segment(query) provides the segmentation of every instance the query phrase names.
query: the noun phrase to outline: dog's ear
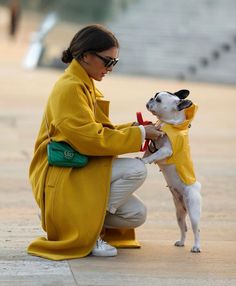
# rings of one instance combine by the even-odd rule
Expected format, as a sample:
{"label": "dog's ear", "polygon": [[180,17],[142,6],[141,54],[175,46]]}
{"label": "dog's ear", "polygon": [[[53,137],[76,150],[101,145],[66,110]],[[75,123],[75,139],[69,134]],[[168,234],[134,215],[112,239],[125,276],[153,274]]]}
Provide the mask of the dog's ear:
{"label": "dog's ear", "polygon": [[177,107],[178,111],[180,111],[189,107],[193,104],[192,101],[188,100],[180,100],[178,104],[177,103]]}
{"label": "dog's ear", "polygon": [[174,95],[175,95],[180,99],[185,99],[189,94],[190,93],[189,90],[183,89],[181,90],[180,90],[174,93]]}

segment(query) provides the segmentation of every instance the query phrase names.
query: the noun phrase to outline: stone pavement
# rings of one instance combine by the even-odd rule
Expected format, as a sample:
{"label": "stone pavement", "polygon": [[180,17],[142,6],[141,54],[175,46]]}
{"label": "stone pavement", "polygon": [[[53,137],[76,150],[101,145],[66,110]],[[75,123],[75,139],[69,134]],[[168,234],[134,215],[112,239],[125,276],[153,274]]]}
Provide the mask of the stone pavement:
{"label": "stone pavement", "polygon": [[1,35],[0,56],[0,135],[0,250],[0,286],[41,286],[110,285],[124,285],[157,286],[161,285],[192,286],[213,285],[236,286],[236,212],[235,208],[236,198],[235,194],[236,176],[236,153],[235,149],[236,137],[235,124],[236,86],[230,86],[199,84],[187,82],[161,81],[155,78],[125,77],[114,75],[108,77],[97,85],[111,101],[111,117],[114,124],[134,120],[136,111],[142,111],[145,119],[154,120],[153,116],[145,111],[145,102],[158,90],[168,90],[173,91],[187,87],[191,92],[191,98],[200,106],[190,132],[192,154],[198,179],[202,184],[203,210],[201,223],[202,253],[198,254],[190,253],[193,237],[190,228],[188,234],[185,248],[177,248],[172,245],[179,235],[172,199],[161,174],[156,166],[148,166],[148,178],[138,192],[139,196],[145,201],[148,208],[147,222],[137,230],[137,236],[142,245],[142,249],[134,250],[121,249],[117,258],[102,258],[90,257],[68,261],[55,262],[27,255],[26,248],[29,242],[38,235],[44,235],[41,230],[37,207],[34,201],[28,180],[28,169],[34,143],[48,94],[60,71],[41,69],[31,72],[22,69],[21,62],[27,48],[26,39],[22,37],[13,42]]}

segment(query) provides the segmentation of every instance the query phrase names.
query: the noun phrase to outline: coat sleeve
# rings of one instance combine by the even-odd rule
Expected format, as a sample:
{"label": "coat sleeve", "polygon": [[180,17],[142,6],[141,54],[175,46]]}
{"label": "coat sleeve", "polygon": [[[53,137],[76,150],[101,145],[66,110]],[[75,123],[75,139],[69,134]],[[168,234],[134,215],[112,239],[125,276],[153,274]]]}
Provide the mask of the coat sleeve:
{"label": "coat sleeve", "polygon": [[137,127],[128,125],[121,129],[117,129],[114,125],[100,122],[100,118],[96,118],[94,111],[89,102],[86,95],[80,92],[80,89],[76,94],[70,93],[71,100],[66,100],[61,108],[60,114],[65,117],[55,126],[62,138],[74,148],[83,154],[91,156],[112,156],[139,151],[142,139],[141,130]]}
{"label": "coat sleeve", "polygon": [[130,123],[125,123],[114,126],[118,129],[122,129],[124,128],[131,127],[132,126],[134,122],[128,122]]}

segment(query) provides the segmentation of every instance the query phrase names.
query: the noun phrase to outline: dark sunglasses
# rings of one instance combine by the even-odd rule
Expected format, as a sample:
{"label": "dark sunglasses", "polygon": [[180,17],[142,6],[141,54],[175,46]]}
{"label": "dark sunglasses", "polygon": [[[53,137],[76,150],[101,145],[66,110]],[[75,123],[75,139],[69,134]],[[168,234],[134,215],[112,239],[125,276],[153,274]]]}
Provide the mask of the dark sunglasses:
{"label": "dark sunglasses", "polygon": [[95,52],[93,54],[97,56],[99,58],[104,62],[104,66],[107,68],[112,67],[110,66],[115,66],[119,60],[118,58],[107,58],[100,55]]}

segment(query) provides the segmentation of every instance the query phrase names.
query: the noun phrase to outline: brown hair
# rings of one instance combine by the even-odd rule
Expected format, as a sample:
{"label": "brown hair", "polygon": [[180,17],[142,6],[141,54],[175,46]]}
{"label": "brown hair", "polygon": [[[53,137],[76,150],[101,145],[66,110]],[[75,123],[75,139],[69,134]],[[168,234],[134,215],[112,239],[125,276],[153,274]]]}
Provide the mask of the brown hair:
{"label": "brown hair", "polygon": [[69,48],[62,53],[62,58],[61,58],[64,63],[69,63],[74,59],[72,58],[79,59],[82,57],[85,52],[93,51],[94,52],[99,52],[110,49],[110,48],[115,47],[119,48],[119,44],[116,38],[113,33],[101,25],[96,24],[94,25],[90,25],[85,27],[75,34],[70,44]]}

